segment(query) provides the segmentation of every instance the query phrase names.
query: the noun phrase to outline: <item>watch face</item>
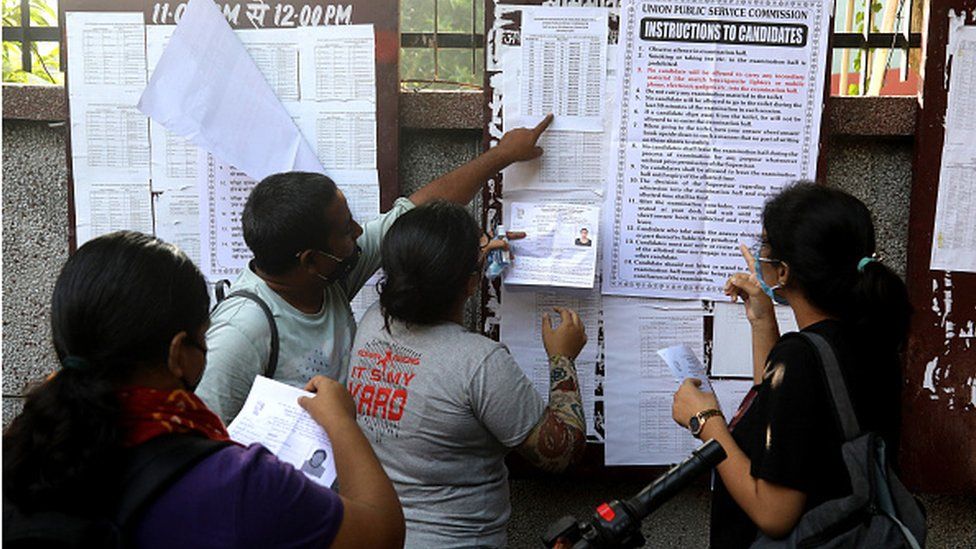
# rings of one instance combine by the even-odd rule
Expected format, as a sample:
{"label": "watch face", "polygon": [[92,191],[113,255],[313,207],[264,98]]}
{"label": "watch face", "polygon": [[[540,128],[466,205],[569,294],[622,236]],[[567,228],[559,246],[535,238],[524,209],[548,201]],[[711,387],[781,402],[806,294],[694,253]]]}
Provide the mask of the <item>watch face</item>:
{"label": "watch face", "polygon": [[701,422],[698,416],[693,416],[689,421],[689,429],[693,434],[697,434],[701,428]]}

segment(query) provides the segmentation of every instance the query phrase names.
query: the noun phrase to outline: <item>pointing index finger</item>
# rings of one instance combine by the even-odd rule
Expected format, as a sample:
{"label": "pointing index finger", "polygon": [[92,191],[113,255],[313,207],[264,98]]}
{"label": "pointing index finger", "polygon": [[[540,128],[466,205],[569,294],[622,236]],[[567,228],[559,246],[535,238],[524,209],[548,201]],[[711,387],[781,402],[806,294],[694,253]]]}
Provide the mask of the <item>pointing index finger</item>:
{"label": "pointing index finger", "polygon": [[532,130],[536,138],[537,139],[549,126],[553,120],[554,116],[551,112],[536,126]]}
{"label": "pointing index finger", "polygon": [[747,267],[751,274],[756,274],[755,267],[755,259],[750,249],[744,244],[740,243],[739,247],[742,255],[745,260]]}

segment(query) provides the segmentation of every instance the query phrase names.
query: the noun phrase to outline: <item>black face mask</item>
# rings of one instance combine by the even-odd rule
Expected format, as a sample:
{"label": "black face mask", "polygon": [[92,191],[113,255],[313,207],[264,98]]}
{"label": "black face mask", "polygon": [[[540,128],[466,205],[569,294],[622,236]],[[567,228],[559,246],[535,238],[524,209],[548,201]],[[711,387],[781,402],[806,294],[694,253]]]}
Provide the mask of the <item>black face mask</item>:
{"label": "black face mask", "polygon": [[362,253],[361,247],[357,244],[353,253],[346,257],[341,259],[327,252],[319,251],[321,253],[332,259],[338,263],[335,269],[327,276],[319,274],[320,278],[330,284],[344,280],[351,272],[355,268],[359,261]]}

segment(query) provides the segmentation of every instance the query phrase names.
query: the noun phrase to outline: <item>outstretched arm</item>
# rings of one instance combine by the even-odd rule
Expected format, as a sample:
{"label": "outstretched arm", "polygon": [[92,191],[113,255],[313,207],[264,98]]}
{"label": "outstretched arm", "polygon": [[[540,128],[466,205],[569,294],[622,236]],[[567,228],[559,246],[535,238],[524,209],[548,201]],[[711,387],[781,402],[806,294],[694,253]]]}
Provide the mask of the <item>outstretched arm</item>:
{"label": "outstretched arm", "polygon": [[507,166],[515,162],[529,160],[539,157],[544,152],[537,145],[538,139],[552,121],[551,114],[533,128],[517,128],[505,133],[497,145],[466,164],[434,180],[412,194],[409,198],[412,203],[418,206],[434,200],[444,200],[464,205],[468,204],[487,181],[491,177]]}
{"label": "outstretched arm", "polygon": [[549,472],[560,472],[581,457],[585,449],[586,429],[579,384],[574,362],[587,340],[582,322],[575,311],[563,308],[555,308],[561,317],[561,323],[557,329],[553,329],[548,313],[542,319],[542,333],[544,346],[549,357],[550,377],[549,402],[541,418],[518,448],[519,452],[535,466]]}

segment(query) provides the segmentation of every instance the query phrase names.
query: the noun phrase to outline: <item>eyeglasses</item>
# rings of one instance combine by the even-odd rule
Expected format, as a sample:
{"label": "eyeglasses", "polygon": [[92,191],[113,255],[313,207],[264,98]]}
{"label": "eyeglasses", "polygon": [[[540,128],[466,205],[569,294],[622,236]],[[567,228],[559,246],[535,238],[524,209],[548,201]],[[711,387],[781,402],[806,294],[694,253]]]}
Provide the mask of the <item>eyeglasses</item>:
{"label": "eyeglasses", "polygon": [[750,251],[753,257],[760,262],[774,264],[783,262],[782,260],[766,257],[762,257],[761,253],[762,247],[768,247],[768,242],[758,237],[750,248]]}

